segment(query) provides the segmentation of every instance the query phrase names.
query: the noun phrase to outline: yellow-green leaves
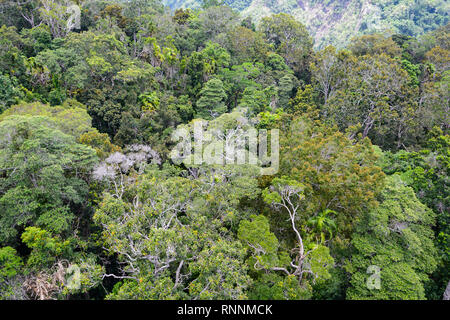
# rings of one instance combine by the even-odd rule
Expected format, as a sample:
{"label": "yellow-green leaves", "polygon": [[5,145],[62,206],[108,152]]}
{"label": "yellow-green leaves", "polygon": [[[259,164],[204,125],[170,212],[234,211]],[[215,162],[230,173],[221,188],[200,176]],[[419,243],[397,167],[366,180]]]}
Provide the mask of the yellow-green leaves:
{"label": "yellow-green leaves", "polygon": [[261,215],[258,216],[252,215],[250,220],[244,220],[240,222],[238,233],[238,239],[242,241],[244,245],[248,246],[257,262],[253,266],[256,270],[263,268],[269,269],[272,267],[277,266],[279,262],[277,257],[278,251],[278,241],[275,235],[270,230],[269,222],[267,218]]}
{"label": "yellow-green leaves", "polygon": [[[347,297],[351,299],[424,299],[424,281],[430,273],[434,271],[437,265],[437,251],[433,242],[434,235],[431,228],[434,223],[434,213],[419,201],[410,187],[406,187],[398,175],[388,178],[388,183],[382,193],[379,207],[366,213],[363,219],[357,228],[352,241],[355,250],[349,262],[347,270],[352,274],[351,287],[347,292]],[[375,276],[380,278],[379,287],[375,289],[367,285],[368,277],[375,277],[368,272],[370,266],[374,266],[381,271]]]}

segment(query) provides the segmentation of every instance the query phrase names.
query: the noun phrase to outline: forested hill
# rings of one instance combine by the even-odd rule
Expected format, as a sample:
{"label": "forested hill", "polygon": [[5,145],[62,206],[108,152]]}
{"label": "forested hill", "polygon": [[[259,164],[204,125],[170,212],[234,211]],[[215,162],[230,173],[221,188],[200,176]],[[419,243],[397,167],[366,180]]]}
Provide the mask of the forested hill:
{"label": "forested hill", "polygon": [[[404,34],[411,36],[418,36],[445,24],[448,22],[448,12],[450,12],[450,2],[445,0],[224,0],[224,3],[242,12],[243,15],[252,17],[255,21],[259,21],[262,17],[283,12],[291,14],[306,26],[315,39],[315,43],[318,48],[331,44],[338,47],[344,47],[352,37],[359,35],[385,31]],[[164,3],[174,9],[179,8],[194,8],[202,6],[202,0],[163,0]]]}

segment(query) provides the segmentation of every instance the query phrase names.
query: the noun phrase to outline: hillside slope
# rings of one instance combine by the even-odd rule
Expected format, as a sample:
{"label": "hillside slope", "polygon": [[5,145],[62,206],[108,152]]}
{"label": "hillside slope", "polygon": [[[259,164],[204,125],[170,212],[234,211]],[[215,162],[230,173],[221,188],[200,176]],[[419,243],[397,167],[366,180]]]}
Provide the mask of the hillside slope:
{"label": "hillside slope", "polygon": [[[331,44],[340,47],[344,47],[353,36],[377,32],[391,32],[400,33],[412,36],[417,36],[434,29],[447,23],[450,10],[450,2],[445,0],[225,0],[226,4],[242,12],[243,16],[251,16],[255,21],[259,21],[262,17],[282,12],[291,14],[307,26],[315,41],[316,47],[321,47]],[[194,8],[200,6],[201,0],[164,0],[163,2],[172,8]]]}

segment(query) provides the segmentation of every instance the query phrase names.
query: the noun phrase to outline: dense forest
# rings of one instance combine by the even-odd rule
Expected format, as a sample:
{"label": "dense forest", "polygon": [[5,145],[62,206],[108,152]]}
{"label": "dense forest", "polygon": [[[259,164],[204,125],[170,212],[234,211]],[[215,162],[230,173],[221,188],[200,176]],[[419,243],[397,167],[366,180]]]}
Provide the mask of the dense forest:
{"label": "dense forest", "polygon": [[[315,41],[315,48],[323,48],[330,45],[340,48],[346,47],[353,36],[375,33],[399,33],[410,36],[416,37],[449,23],[450,3],[446,0],[207,0],[226,4],[242,13],[245,17],[250,16],[256,21],[272,14],[289,13],[305,25]],[[163,0],[163,3],[174,9],[183,8],[198,8],[202,6],[203,0]]]}
{"label": "dense forest", "polygon": [[[450,41],[447,1],[371,1],[385,7],[380,19],[395,28],[389,32],[374,32],[340,33],[344,25],[318,37],[298,19],[267,3],[275,11],[256,19],[238,12],[251,7],[252,1],[229,2],[233,7],[211,0],[189,9],[173,9],[156,0],[111,1],[0,0],[0,299],[187,299],[326,300],[330,299],[429,300],[450,299],[450,200],[449,193],[450,143],[449,129]],[[266,133],[271,142],[266,151],[273,153],[279,143],[279,166],[268,174],[261,174],[265,161],[245,164],[176,161],[177,132],[196,133],[198,128],[209,140],[193,146],[203,152],[217,148],[251,130]],[[413,19],[383,17],[383,12],[394,14],[393,6],[413,2]],[[328,5],[328,10],[351,12],[332,1],[296,1],[296,6]],[[340,1],[351,6],[364,1]]]}

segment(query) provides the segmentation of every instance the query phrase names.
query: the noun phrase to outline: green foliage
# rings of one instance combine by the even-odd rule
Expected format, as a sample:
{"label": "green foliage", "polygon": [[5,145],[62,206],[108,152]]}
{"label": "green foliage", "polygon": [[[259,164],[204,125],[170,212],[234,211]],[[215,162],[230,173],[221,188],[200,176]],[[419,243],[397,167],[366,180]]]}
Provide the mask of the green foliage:
{"label": "green foliage", "polygon": [[307,31],[306,27],[297,21],[292,16],[282,13],[267,18],[263,18],[260,25],[260,29],[266,36],[270,44],[272,44],[278,53],[285,58],[287,64],[298,74],[306,71],[309,63],[308,61],[313,43]]}
{"label": "green foliage", "polygon": [[[424,284],[428,275],[434,271],[437,265],[437,252],[433,242],[434,235],[431,228],[435,221],[435,214],[419,201],[410,187],[406,187],[398,176],[392,176],[389,180],[381,195],[381,202],[378,208],[368,212],[357,228],[352,240],[355,251],[346,269],[352,274],[351,287],[347,292],[347,298],[354,299],[425,299]],[[368,276],[366,271],[371,264],[381,269],[381,283],[380,288],[371,288],[366,283]]]}
{"label": "green foliage", "polygon": [[68,206],[83,204],[87,191],[87,185],[84,179],[97,159],[92,148],[77,144],[74,137],[67,135],[56,129],[57,125],[49,118],[41,116],[10,116],[3,119],[0,123],[0,147],[1,151],[0,166],[2,168],[0,203],[2,209],[0,241],[3,245],[14,238],[18,227],[36,223],[40,225],[47,226],[56,233],[62,233],[70,230],[71,221],[74,217]]}
{"label": "green foliage", "polygon": [[320,213],[316,216],[312,217],[308,220],[308,224],[313,227],[315,232],[317,233],[321,243],[325,243],[326,235],[328,233],[330,238],[333,238],[333,233],[336,229],[336,225],[334,221],[330,216],[331,215],[336,214],[336,212],[332,210],[326,209]]}
{"label": "green foliage", "polygon": [[76,101],[70,100],[66,100],[62,106],[51,106],[36,102],[37,103],[22,103],[14,106],[0,115],[0,121],[10,116],[16,115],[39,116],[45,117],[52,120],[56,125],[59,130],[66,134],[74,136],[75,138],[79,138],[82,134],[86,133],[92,129],[91,122],[91,118],[88,114],[84,106]]}
{"label": "green foliage", "polygon": [[329,248],[322,245],[318,245],[313,247],[309,256],[306,261],[310,265],[311,271],[314,276],[314,283],[318,283],[322,282],[331,278],[330,269],[334,264],[334,259],[331,257]]}
{"label": "green foliage", "polygon": [[4,300],[15,299],[21,298],[20,289],[21,284],[21,280],[19,275],[23,272],[23,263],[22,258],[18,256],[17,251],[13,248],[8,246],[0,248],[0,300]]}
{"label": "green foliage", "polygon": [[[171,11],[158,0],[111,0],[75,1],[81,10],[80,26],[72,26],[70,4],[52,0],[0,1],[0,299],[295,299],[441,299],[449,280],[449,84],[450,43],[447,2],[439,1],[337,1],[165,0]],[[274,139],[279,129],[280,162],[278,171],[267,175],[262,139],[250,146],[254,128]],[[228,150],[236,142],[235,150],[257,163],[231,164]],[[381,266],[381,289],[372,289],[377,282],[377,266]],[[188,153],[188,149],[202,152],[202,161]],[[204,140],[200,144],[197,125],[201,125]],[[275,145],[271,143],[267,151],[274,157]]]}
{"label": "green foliage", "polygon": [[335,211],[333,219],[337,227],[339,238],[349,238],[348,234],[361,212],[375,204],[375,197],[382,187],[384,175],[376,163],[377,157],[374,153],[370,142],[366,139],[359,141],[353,141],[342,133],[321,123],[303,118],[295,118],[285,130],[281,139],[281,152],[280,171],[296,183],[301,183],[304,187],[305,202],[301,204],[305,223],[309,219],[320,219],[320,214],[325,213],[327,209]]}
{"label": "green foliage", "polygon": [[268,274],[263,274],[260,280],[257,281],[253,286],[249,294],[249,299],[256,300],[306,300],[310,298],[310,291],[299,286],[298,281],[294,276],[283,277],[273,273]]}
{"label": "green foliage", "polygon": [[22,259],[18,256],[16,250],[11,247],[4,247],[0,249],[0,279],[9,278],[15,276],[21,269],[23,265]]}
{"label": "green foliage", "polygon": [[369,136],[374,143],[383,146],[394,145],[398,148],[415,143],[415,135],[420,132],[420,123],[418,122],[417,103],[415,99],[417,95],[417,87],[409,85],[414,81],[402,67],[394,60],[383,53],[375,56],[366,55],[354,61],[353,66],[347,74],[340,76],[341,85],[336,87],[337,91],[328,100],[325,106],[325,112],[330,114],[340,128],[344,130],[349,127],[357,125],[361,126],[360,132],[363,137]]}
{"label": "green foliage", "polygon": [[[393,30],[394,32],[416,37],[444,25],[449,21],[447,4],[444,0],[434,1],[409,1],[405,0],[399,1],[388,0],[372,2],[368,5],[356,0],[346,1],[305,0],[300,3],[289,1],[282,2],[270,1],[261,2],[249,0],[228,0],[224,3],[240,11],[246,16],[250,16],[258,21],[269,15],[282,12],[290,14],[298,20],[304,22],[314,36],[317,48],[322,48],[330,44],[342,47],[348,44],[353,37],[364,34],[369,34],[381,30]],[[173,8],[177,8],[181,6],[194,8],[200,6],[201,0],[192,0],[178,1],[168,0],[164,2]]]}
{"label": "green foliage", "polygon": [[18,102],[18,100],[22,98],[23,94],[17,86],[17,79],[13,78],[11,79],[8,75],[4,75],[0,73],[0,113],[7,109],[12,105]]}
{"label": "green foliage", "polygon": [[[246,297],[244,289],[251,283],[244,264],[245,248],[238,242],[232,240],[228,227],[240,220],[240,214],[237,210],[240,199],[248,192],[246,180],[252,179],[243,172],[229,171],[228,182],[215,173],[206,171],[196,180],[174,176],[168,171],[151,170],[148,174],[139,177],[137,185],[132,184],[128,186],[123,198],[116,198],[109,194],[105,194],[94,216],[94,221],[103,228],[103,240],[111,253],[116,253],[126,266],[119,277],[134,279],[125,281],[109,298],[121,298],[129,296],[146,299],[153,298],[187,297],[181,288],[189,286],[189,297],[205,299],[242,299]],[[171,285],[164,290],[145,292],[144,288],[151,283],[157,287],[164,284]],[[128,199],[133,199],[134,193],[140,198],[139,203],[132,204]],[[236,197],[234,201],[229,198],[230,193]],[[151,279],[147,274],[154,274]],[[123,220],[125,213],[128,218]]]}
{"label": "green foliage", "polygon": [[27,227],[21,236],[22,241],[32,250],[27,262],[27,265],[31,267],[39,267],[53,264],[60,256],[68,253],[65,251],[70,250],[70,240],[63,241],[57,237],[52,237],[50,233],[37,227]]}
{"label": "green foliage", "polygon": [[269,222],[267,218],[261,215],[259,216],[251,216],[252,221],[244,220],[240,222],[238,233],[238,239],[253,249],[253,254],[259,266],[263,268],[270,268],[278,264],[278,259],[277,254],[279,245],[276,236],[270,232]]}
{"label": "green foliage", "polygon": [[212,118],[215,118],[225,112],[226,112],[227,108],[224,102],[226,100],[227,96],[224,90],[222,81],[219,79],[212,79],[206,82],[200,93],[200,97],[196,103],[197,109],[197,117],[202,118],[208,120]]}
{"label": "green foliage", "polygon": [[189,265],[189,269],[196,278],[196,279],[189,284],[189,292],[192,297],[197,297],[204,300],[215,299],[222,299],[241,300],[247,298],[246,289],[251,282],[251,278],[247,274],[247,269],[243,263],[245,254],[245,250],[239,242],[231,242],[218,239],[215,243],[209,245],[199,253],[198,260]]}
{"label": "green foliage", "polygon": [[396,174],[400,175],[407,185],[413,188],[419,200],[433,210],[437,216],[437,225],[435,229],[435,243],[442,258],[442,263],[439,268],[433,276],[436,280],[436,286],[433,290],[433,298],[440,298],[447,284],[448,272],[448,266],[450,262],[449,241],[450,226],[449,219],[449,188],[448,184],[449,168],[449,139],[448,135],[442,135],[441,129],[435,128],[428,142],[428,146],[418,152],[412,152],[400,151],[394,154],[390,153],[386,153],[382,160],[383,170],[389,174]]}

